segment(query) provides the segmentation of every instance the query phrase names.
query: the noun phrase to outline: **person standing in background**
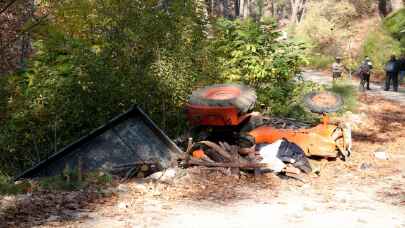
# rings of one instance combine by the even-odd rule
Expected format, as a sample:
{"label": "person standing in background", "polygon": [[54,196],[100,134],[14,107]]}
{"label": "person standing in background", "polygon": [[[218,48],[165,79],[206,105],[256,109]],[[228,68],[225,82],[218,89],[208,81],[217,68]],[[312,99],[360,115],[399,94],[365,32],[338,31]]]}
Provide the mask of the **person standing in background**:
{"label": "person standing in background", "polygon": [[385,66],[386,76],[385,87],[385,91],[388,91],[390,87],[391,82],[392,80],[393,86],[393,90],[397,92],[398,90],[398,79],[399,65],[395,55],[392,55],[390,59],[386,64]]}
{"label": "person standing in background", "polygon": [[398,81],[403,82],[404,82],[405,72],[405,53],[403,53],[400,58],[399,61],[399,76],[400,80]]}
{"label": "person standing in background", "polygon": [[341,78],[343,71],[344,66],[343,65],[341,62],[341,57],[336,57],[336,59],[334,63],[332,65],[332,74],[333,80],[335,80]]}
{"label": "person standing in background", "polygon": [[370,82],[371,70],[373,69],[373,65],[369,57],[367,55],[364,60],[360,67],[360,76],[361,80],[360,85],[363,91],[366,84],[366,90],[370,90]]}

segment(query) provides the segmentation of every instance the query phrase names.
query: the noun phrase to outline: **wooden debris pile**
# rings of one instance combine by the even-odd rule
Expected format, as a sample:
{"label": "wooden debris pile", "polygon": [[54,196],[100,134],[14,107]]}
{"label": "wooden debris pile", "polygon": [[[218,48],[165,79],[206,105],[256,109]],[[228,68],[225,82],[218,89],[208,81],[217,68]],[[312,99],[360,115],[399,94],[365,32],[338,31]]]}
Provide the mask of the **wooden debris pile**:
{"label": "wooden debris pile", "polygon": [[[185,167],[194,166],[217,167],[230,168],[233,175],[239,175],[241,171],[254,172],[255,176],[261,174],[263,170],[272,169],[271,164],[261,163],[262,158],[258,152],[256,151],[254,147],[250,148],[244,148],[234,145],[230,145],[226,142],[219,142],[218,144],[208,141],[201,141],[193,144],[189,138],[189,143],[184,160],[181,164]],[[288,175],[297,175],[301,173],[299,169],[289,165],[287,165],[283,172]]]}

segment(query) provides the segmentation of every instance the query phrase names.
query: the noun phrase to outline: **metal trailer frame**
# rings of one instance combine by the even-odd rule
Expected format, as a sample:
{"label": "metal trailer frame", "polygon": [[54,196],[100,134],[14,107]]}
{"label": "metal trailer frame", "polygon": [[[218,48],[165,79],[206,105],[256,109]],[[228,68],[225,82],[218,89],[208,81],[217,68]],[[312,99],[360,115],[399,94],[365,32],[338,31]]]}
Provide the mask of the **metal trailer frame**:
{"label": "metal trailer frame", "polygon": [[[180,157],[183,152],[179,148],[138,106],[134,106],[126,112],[117,116],[98,128],[74,142],[17,176],[15,180],[48,176],[60,175],[68,164],[70,169],[75,167],[79,160],[83,158],[84,171],[90,171],[100,168],[104,168],[102,164],[115,163],[114,165],[127,164],[131,162],[150,160],[152,159],[161,162],[161,166],[165,168],[172,165],[174,161]],[[121,161],[113,162],[114,158]],[[102,157],[98,158],[99,153]],[[104,147],[99,144],[105,144]],[[87,166],[86,162],[91,164]],[[110,155],[116,153],[114,156]]]}

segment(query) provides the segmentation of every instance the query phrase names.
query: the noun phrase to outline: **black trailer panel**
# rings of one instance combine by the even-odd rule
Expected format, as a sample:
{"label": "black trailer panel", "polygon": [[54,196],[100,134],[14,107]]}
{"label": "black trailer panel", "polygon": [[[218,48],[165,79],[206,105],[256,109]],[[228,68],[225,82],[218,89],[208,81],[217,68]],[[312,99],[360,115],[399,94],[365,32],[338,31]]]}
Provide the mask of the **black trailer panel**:
{"label": "black trailer panel", "polygon": [[150,161],[159,161],[162,167],[168,167],[175,161],[182,152],[153,122],[140,108],[134,107],[127,112],[118,116],[86,136],[71,144],[37,165],[21,174],[16,179],[30,178],[59,175],[67,166],[71,170],[75,170],[80,165],[83,172],[104,168],[108,168],[121,165],[135,162]]}

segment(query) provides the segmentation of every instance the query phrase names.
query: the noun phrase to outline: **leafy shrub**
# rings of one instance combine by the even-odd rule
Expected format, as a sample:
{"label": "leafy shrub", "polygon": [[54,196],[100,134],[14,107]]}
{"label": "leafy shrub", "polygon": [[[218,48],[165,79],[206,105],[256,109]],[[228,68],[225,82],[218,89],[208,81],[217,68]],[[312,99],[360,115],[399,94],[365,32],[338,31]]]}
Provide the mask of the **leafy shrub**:
{"label": "leafy shrub", "polygon": [[299,72],[299,66],[305,62],[303,46],[299,44],[285,40],[279,39],[280,35],[276,30],[276,25],[274,21],[270,20],[255,23],[251,20],[237,20],[233,21],[225,20],[219,20],[214,28],[215,32],[215,37],[212,41],[212,51],[218,62],[221,80],[225,81],[242,82],[255,88],[258,94],[258,102],[269,107],[272,115],[284,116],[305,117],[305,112],[300,103],[300,97],[305,86],[293,80],[295,75]]}
{"label": "leafy shrub", "polygon": [[396,39],[400,40],[403,51],[404,53],[405,51],[405,9],[402,9],[390,15],[386,18],[384,20],[383,24],[385,29],[393,35]]}
{"label": "leafy shrub", "polygon": [[63,174],[55,176],[49,177],[40,178],[38,181],[37,186],[38,189],[43,189],[57,191],[70,191],[83,189],[89,186],[104,186],[108,185],[113,184],[113,177],[109,174],[97,171],[87,173],[82,176],[75,170],[65,170]]}
{"label": "leafy shrub", "polygon": [[25,193],[31,188],[31,184],[29,182],[25,181],[20,182],[16,183],[12,182],[12,179],[6,175],[2,173],[0,173],[0,195],[12,195]]}
{"label": "leafy shrub", "polygon": [[399,37],[399,36],[401,33],[405,28],[405,9],[402,9],[395,12],[384,19],[384,25],[387,30],[392,33]]}
{"label": "leafy shrub", "polygon": [[91,1],[73,0],[71,1],[50,1],[51,20],[37,29],[34,34],[36,53],[25,72],[10,76],[4,81],[7,99],[1,101],[5,113],[0,126],[0,168],[12,174],[30,166],[83,135],[135,104],[141,106],[169,135],[175,135],[184,129],[183,105],[195,84],[202,80],[210,77],[212,64],[205,48],[205,18],[199,14],[197,1],[174,0],[164,9],[159,8],[156,1],[111,0]]}
{"label": "leafy shrub", "polygon": [[212,45],[214,54],[217,58],[220,65],[220,73],[221,78],[231,81],[240,81],[258,87],[259,84],[266,83],[275,83],[287,81],[298,71],[298,65],[302,59],[301,53],[298,45],[288,42],[280,42],[275,39],[280,36],[279,32],[275,32],[276,23],[272,22],[260,22],[256,23],[249,19],[232,21],[223,19],[218,21],[215,28],[215,38]]}
{"label": "leafy shrub", "polygon": [[339,111],[339,113],[343,113],[347,111],[354,111],[357,106],[357,98],[358,92],[357,88],[350,83],[349,81],[349,83],[342,81],[344,82],[337,82],[332,84],[332,86],[327,88],[327,90],[333,92],[343,97],[344,103],[343,109]]}
{"label": "leafy shrub", "polygon": [[267,21],[256,23],[250,20],[242,21],[232,21],[220,20],[214,29],[214,38],[209,41],[206,37],[206,21],[198,1],[172,0],[166,8],[157,5],[158,1],[117,0],[84,1],[78,0],[69,1],[50,1],[51,20],[34,32],[36,54],[30,61],[27,71],[8,77],[4,82],[6,90],[0,92],[7,95],[0,101],[4,106],[4,116],[0,118],[0,169],[6,170],[8,174],[13,174],[47,157],[52,153],[89,132],[117,114],[126,110],[135,103],[142,107],[169,135],[174,136],[185,130],[186,124],[183,114],[183,108],[188,96],[195,87],[214,82],[239,81],[250,85],[257,89],[260,102],[271,107],[271,114],[284,116],[305,117],[306,113],[299,99],[306,90],[311,89],[311,85],[295,82],[293,77],[299,70],[299,65],[304,62],[302,46],[292,42],[278,40],[279,34],[275,29],[276,24],[272,21]]}
{"label": "leafy shrub", "polygon": [[329,1],[312,1],[308,3],[306,13],[303,21],[292,29],[294,37],[307,43],[310,45],[309,54],[311,57],[310,66],[313,67],[319,68],[329,65],[337,55],[344,55],[344,47],[346,47],[346,41],[350,34],[350,27],[353,20],[357,18],[359,14],[353,4],[347,0],[343,1],[327,0]]}
{"label": "leafy shrub", "polygon": [[369,56],[373,62],[374,66],[374,72],[380,75],[384,73],[384,65],[389,59],[392,54],[399,54],[400,48],[400,43],[396,40],[391,37],[388,32],[384,31],[381,27],[379,27],[369,33],[363,45],[362,50],[362,56]]}
{"label": "leafy shrub", "polygon": [[335,60],[336,59],[332,56],[325,55],[321,54],[314,54],[310,56],[309,61],[309,65],[314,68],[317,69],[325,69],[330,68],[330,67]]}

